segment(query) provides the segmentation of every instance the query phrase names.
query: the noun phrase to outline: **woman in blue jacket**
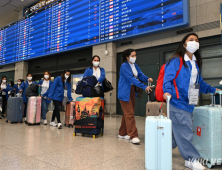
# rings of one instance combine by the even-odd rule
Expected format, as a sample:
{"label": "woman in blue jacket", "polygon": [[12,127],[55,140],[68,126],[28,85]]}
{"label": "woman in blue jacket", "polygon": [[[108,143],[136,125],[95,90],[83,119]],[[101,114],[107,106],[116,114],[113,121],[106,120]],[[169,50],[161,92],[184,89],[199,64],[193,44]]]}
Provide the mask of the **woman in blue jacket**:
{"label": "woman in blue jacket", "polygon": [[140,142],[139,138],[138,137],[138,133],[134,116],[135,104],[135,99],[136,95],[135,90],[135,86],[141,88],[147,92],[149,92],[150,88],[142,83],[140,81],[148,83],[149,80],[149,82],[153,82],[153,78],[148,78],[147,76],[143,74],[138,65],[135,63],[136,59],[136,51],[132,49],[128,49],[123,52],[123,62],[125,62],[121,65],[120,72],[120,76],[118,84],[118,98],[120,101],[121,106],[123,111],[122,122],[119,130],[119,134],[118,137],[124,139],[130,139],[130,143],[131,142],[135,144]]}
{"label": "woman in blue jacket", "polygon": [[0,120],[2,118],[4,118],[3,114],[6,114],[6,110],[8,97],[8,91],[10,90],[10,86],[7,82],[7,78],[6,76],[2,76],[1,83],[1,88],[2,102],[2,112],[0,116]]}
{"label": "woman in blue jacket", "polygon": [[104,68],[99,67],[100,63],[100,57],[98,55],[94,55],[92,58],[92,66],[86,69],[84,73],[83,77],[86,77],[94,75],[97,79],[98,80],[98,84],[96,86],[97,88],[101,88],[99,90],[103,95],[99,96],[102,97],[104,97],[103,87],[103,82],[105,78],[105,72]]}
{"label": "woman in blue jacket", "polygon": [[[173,138],[172,139],[172,147],[175,148],[178,146],[180,153],[185,160],[185,166],[192,169],[201,170],[206,169],[197,161],[200,157],[199,153],[192,143],[193,136],[192,125],[192,113],[196,104],[198,100],[198,97],[201,92],[206,94],[209,93],[215,93],[216,89],[204,82],[201,76],[202,63],[202,59],[199,50],[199,40],[197,34],[192,33],[185,36],[181,42],[175,54],[167,63],[165,67],[165,74],[163,86],[164,96],[166,100],[168,95],[171,97],[170,106],[170,117],[172,121]],[[176,85],[179,93],[177,93],[173,82],[179,69],[181,61],[183,63],[182,67],[176,79]],[[195,99],[195,94],[197,94]]]}
{"label": "woman in blue jacket", "polygon": [[41,95],[42,99],[41,106],[41,113],[43,121],[43,124],[46,125],[47,125],[46,114],[48,110],[49,103],[51,103],[51,101],[48,97],[49,92],[51,85],[52,87],[53,82],[51,80],[51,75],[49,71],[45,71],[44,74],[44,79],[43,79],[39,82],[39,86],[41,86]]}
{"label": "woman in blue jacket", "polygon": [[29,85],[32,84],[38,84],[34,81],[32,81],[32,76],[29,72],[27,75],[27,79],[26,82],[24,81],[19,88],[19,91],[24,93],[22,93],[22,94],[24,105],[24,115],[23,115],[25,122],[26,120],[26,116],[27,104],[28,100],[26,96],[25,95],[26,90]]}
{"label": "woman in blue jacket", "polygon": [[56,127],[57,125],[54,121],[56,116],[58,124],[58,129],[61,129],[62,127],[62,125],[60,119],[60,107],[62,102],[65,96],[66,97],[68,98],[68,102],[70,102],[73,100],[71,96],[71,80],[70,71],[68,70],[64,70],[61,76],[58,76],[54,81],[49,91],[48,98],[53,100],[54,106],[55,106],[52,117],[50,124],[50,126],[52,126]]}
{"label": "woman in blue jacket", "polygon": [[13,88],[17,95],[19,92],[19,87],[20,87],[22,83],[21,79],[18,79],[17,85],[16,83],[14,86],[14,88]]}

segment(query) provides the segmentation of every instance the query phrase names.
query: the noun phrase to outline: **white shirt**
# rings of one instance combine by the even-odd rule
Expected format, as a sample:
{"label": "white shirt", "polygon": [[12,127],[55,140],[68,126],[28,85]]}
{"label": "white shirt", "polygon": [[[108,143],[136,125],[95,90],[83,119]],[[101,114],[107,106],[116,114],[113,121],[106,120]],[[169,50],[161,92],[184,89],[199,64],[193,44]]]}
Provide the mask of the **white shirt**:
{"label": "white shirt", "polygon": [[[93,66],[93,76],[95,76],[97,80],[101,77],[101,71],[99,67],[97,67],[96,71]],[[100,84],[95,85],[98,86],[98,85],[101,86],[103,85]]]}
{"label": "white shirt", "polygon": [[28,81],[29,86],[31,83],[32,85],[32,81],[30,82]]}
{"label": "white shirt", "polygon": [[46,81],[44,80],[41,87],[42,87],[41,94],[42,95],[46,93],[49,87],[49,81]]}
{"label": "white shirt", "polygon": [[136,76],[137,78],[138,74],[138,73],[136,69],[135,64],[133,64],[129,63],[131,67],[132,71],[135,77]]}
{"label": "white shirt", "polygon": [[[6,89],[6,84],[1,83],[3,84],[1,84],[1,89]],[[6,92],[2,91],[2,95],[6,95]]]}
{"label": "white shirt", "polygon": [[191,74],[190,81],[190,85],[195,84],[197,79],[198,71],[196,65],[196,58],[194,54],[193,53],[192,60],[190,60],[190,59],[187,55],[186,53],[184,56],[184,60],[186,61],[190,61],[190,62],[192,66]]}

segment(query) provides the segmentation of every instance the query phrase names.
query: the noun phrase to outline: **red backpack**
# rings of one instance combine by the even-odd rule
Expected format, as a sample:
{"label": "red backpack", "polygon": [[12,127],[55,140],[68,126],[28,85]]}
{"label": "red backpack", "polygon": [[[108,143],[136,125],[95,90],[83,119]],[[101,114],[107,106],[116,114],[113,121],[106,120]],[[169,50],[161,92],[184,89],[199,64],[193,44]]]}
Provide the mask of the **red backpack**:
{"label": "red backpack", "polygon": [[[163,84],[165,73],[165,65],[167,64],[165,64],[161,67],[157,81],[155,93],[156,99],[158,101],[165,102],[165,99],[163,97],[164,94],[163,89]],[[178,71],[177,72],[175,79],[173,81],[175,87],[177,98],[178,100],[179,98],[179,94],[178,89],[176,83],[176,79],[178,76],[180,72],[183,65],[183,61],[181,56],[180,59],[180,66]]]}

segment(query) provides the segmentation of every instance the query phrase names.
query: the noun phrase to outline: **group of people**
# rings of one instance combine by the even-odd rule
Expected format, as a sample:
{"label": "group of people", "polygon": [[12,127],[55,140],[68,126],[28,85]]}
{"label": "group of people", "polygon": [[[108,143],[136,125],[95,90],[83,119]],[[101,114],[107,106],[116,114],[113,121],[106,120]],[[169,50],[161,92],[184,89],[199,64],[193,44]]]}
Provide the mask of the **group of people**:
{"label": "group of people", "polygon": [[[173,139],[172,148],[178,147],[180,153],[185,160],[185,166],[198,170],[204,170],[205,168],[197,161],[200,157],[199,153],[192,143],[193,134],[192,127],[192,115],[195,105],[189,102],[191,91],[199,89],[199,93],[215,93],[216,90],[221,90],[212,87],[203,81],[201,76],[202,64],[202,59],[199,50],[199,39],[197,35],[192,33],[184,37],[175,53],[166,64],[164,80],[163,84],[164,98],[165,100],[170,95],[170,118],[172,121]],[[119,129],[118,138],[129,140],[134,144],[139,143],[138,133],[134,116],[136,94],[135,89],[139,87],[147,92],[151,91],[151,87],[145,85],[141,82],[153,82],[153,79],[143,74],[136,62],[136,51],[132,49],[128,49],[123,52],[123,63],[120,69],[120,75],[118,85],[118,96],[123,112],[121,125]],[[55,107],[53,113],[50,124],[52,126],[57,126],[60,130],[62,127],[60,116],[60,106],[65,97],[68,102],[72,101],[71,92],[71,79],[69,70],[64,70],[61,76],[57,77],[52,83],[51,79],[51,75],[49,71],[44,72],[44,78],[38,83],[42,88],[41,94],[42,98],[42,114],[43,124],[47,124],[46,115],[49,103],[53,101]],[[100,63],[100,57],[96,55],[92,57],[92,66],[85,71],[84,76],[85,77],[94,75],[98,81],[97,85],[103,90],[102,84],[105,78],[105,69],[99,67]],[[24,118],[26,117],[27,99],[24,92],[29,85],[33,83],[37,84],[32,78],[32,74],[27,74],[27,80],[23,82],[19,79],[17,84],[14,88],[16,93],[23,92],[22,96],[24,101]],[[7,82],[7,78],[3,76],[1,86],[2,98],[3,102],[2,107],[2,113],[6,113],[6,105],[9,91],[11,87]],[[174,79],[176,83],[179,94],[179,98],[175,88]],[[182,68],[180,68],[180,62],[183,62]],[[56,117],[58,124],[54,122]],[[177,74],[178,70],[180,70],[179,76]],[[192,162],[188,161],[190,160],[195,160]]]}

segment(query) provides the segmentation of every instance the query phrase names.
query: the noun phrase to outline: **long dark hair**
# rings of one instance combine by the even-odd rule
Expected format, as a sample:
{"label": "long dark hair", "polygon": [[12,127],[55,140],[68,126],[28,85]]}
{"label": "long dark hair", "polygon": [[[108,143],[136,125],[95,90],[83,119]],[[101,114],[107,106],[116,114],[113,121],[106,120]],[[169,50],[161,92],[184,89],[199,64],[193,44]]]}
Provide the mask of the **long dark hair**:
{"label": "long dark hair", "polygon": [[61,75],[62,81],[64,84],[65,82],[65,73],[69,72],[70,74],[69,78],[67,80],[70,84],[71,80],[71,71],[66,69],[65,69]]}
{"label": "long dark hair", "polygon": [[[168,61],[168,65],[171,61],[171,60],[175,59],[177,57],[182,57],[183,61],[183,65],[187,68],[188,67],[184,59],[184,55],[186,54],[186,47],[185,49],[184,45],[186,41],[189,37],[189,36],[193,35],[197,37],[199,39],[198,35],[194,33],[190,33],[188,34],[184,37],[180,43],[180,44],[174,55],[175,56],[172,56]],[[199,69],[199,73],[201,71],[202,67],[202,58],[200,54],[200,52],[198,49],[194,54],[197,60],[198,65]]]}
{"label": "long dark hair", "polygon": [[[94,55],[92,58],[92,62],[96,57],[99,59],[100,62],[100,57],[98,55]],[[93,66],[93,62],[91,67],[92,69]]]}
{"label": "long dark hair", "polygon": [[125,62],[127,61],[127,58],[125,57],[129,57],[131,54],[131,53],[135,51],[134,49],[126,49],[128,50],[123,51],[122,57],[122,61]]}

